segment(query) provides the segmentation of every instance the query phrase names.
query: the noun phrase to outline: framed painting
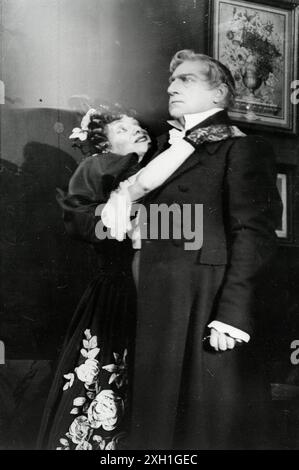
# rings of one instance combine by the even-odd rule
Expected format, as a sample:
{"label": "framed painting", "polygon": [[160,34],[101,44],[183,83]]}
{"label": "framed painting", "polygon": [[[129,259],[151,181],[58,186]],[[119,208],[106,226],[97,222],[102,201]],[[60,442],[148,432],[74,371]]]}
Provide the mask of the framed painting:
{"label": "framed painting", "polygon": [[288,231],[289,227],[287,214],[288,210],[287,184],[287,174],[285,173],[278,173],[277,176],[277,186],[282,202],[283,205],[282,214],[281,220],[279,225],[276,229],[276,233],[279,238],[287,239],[288,235]]}
{"label": "framed painting", "polygon": [[293,206],[294,178],[294,168],[290,165],[285,165],[282,164],[278,165],[277,182],[277,187],[281,198],[282,204],[282,214],[280,222],[276,229],[276,233],[281,242],[292,243],[294,238],[293,229],[293,212],[294,208]]}
{"label": "framed painting", "polygon": [[236,98],[234,106],[230,111],[230,115],[233,120],[252,126],[257,126],[265,130],[279,130],[291,133],[296,133],[296,107],[299,84],[297,80],[298,30],[298,7],[291,2],[287,3],[283,1],[275,2],[256,3],[243,0],[210,0],[211,31],[210,36],[210,54],[223,63],[229,68],[235,80],[236,86]]}

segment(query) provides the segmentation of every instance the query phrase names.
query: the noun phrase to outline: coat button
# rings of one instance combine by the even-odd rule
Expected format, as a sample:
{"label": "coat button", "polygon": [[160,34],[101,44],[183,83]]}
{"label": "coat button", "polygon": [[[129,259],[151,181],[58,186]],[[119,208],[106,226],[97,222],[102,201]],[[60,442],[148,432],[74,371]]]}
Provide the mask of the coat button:
{"label": "coat button", "polygon": [[189,191],[189,187],[188,186],[179,184],[178,187],[179,191],[183,192],[187,192]]}

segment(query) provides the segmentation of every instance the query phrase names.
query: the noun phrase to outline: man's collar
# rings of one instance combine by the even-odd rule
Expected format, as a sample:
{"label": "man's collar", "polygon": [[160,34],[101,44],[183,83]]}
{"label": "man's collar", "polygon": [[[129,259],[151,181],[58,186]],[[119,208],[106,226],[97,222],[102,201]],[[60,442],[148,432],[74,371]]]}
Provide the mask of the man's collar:
{"label": "man's collar", "polygon": [[207,119],[208,118],[219,112],[223,111],[223,108],[217,107],[216,108],[210,109],[206,111],[199,113],[189,114],[184,116],[185,120],[185,129],[186,131],[196,126]]}
{"label": "man's collar", "polygon": [[[226,110],[219,108],[213,108],[213,110],[209,110],[209,112],[199,113],[192,115],[188,115],[189,117],[192,116],[191,120],[186,119],[188,120],[187,128],[183,125],[181,121],[177,120],[171,120],[167,121],[169,125],[179,130],[184,131],[189,131],[199,127],[205,127],[212,124],[229,124],[230,122],[229,118],[227,114]],[[188,124],[192,125],[190,128]],[[194,115],[194,120],[193,118]]]}
{"label": "man's collar", "polygon": [[167,123],[171,126],[181,131],[185,131],[183,123],[179,120],[175,119],[171,120],[167,120]]}

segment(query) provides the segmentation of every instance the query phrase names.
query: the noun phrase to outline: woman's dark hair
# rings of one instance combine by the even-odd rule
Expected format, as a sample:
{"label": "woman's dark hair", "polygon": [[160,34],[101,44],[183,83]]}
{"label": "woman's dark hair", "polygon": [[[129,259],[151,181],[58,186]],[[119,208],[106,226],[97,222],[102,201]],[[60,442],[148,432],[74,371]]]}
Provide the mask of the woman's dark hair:
{"label": "woman's dark hair", "polygon": [[92,146],[97,150],[101,152],[104,152],[108,150],[109,144],[107,133],[107,125],[113,122],[121,119],[125,114],[118,113],[114,114],[110,113],[103,113],[99,112],[99,113],[91,115],[90,122],[88,125],[88,135],[87,140],[89,140]]}
{"label": "woman's dark hair", "polygon": [[73,145],[79,148],[85,156],[91,155],[95,153],[107,153],[109,149],[109,142],[107,134],[107,126],[113,122],[121,119],[125,116],[131,117],[136,119],[136,113],[133,109],[128,110],[123,108],[119,105],[112,106],[101,106],[96,109],[90,114],[88,123],[86,128],[83,129],[87,131],[87,137],[85,141],[81,141],[77,140]]}

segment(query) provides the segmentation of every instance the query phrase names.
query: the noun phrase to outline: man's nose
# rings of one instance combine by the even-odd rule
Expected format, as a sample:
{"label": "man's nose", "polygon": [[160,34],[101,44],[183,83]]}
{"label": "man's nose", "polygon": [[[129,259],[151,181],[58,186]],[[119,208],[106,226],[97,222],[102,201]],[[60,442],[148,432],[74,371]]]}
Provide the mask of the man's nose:
{"label": "man's nose", "polygon": [[175,80],[171,82],[168,87],[167,91],[169,95],[172,95],[178,93],[177,86],[177,84]]}

